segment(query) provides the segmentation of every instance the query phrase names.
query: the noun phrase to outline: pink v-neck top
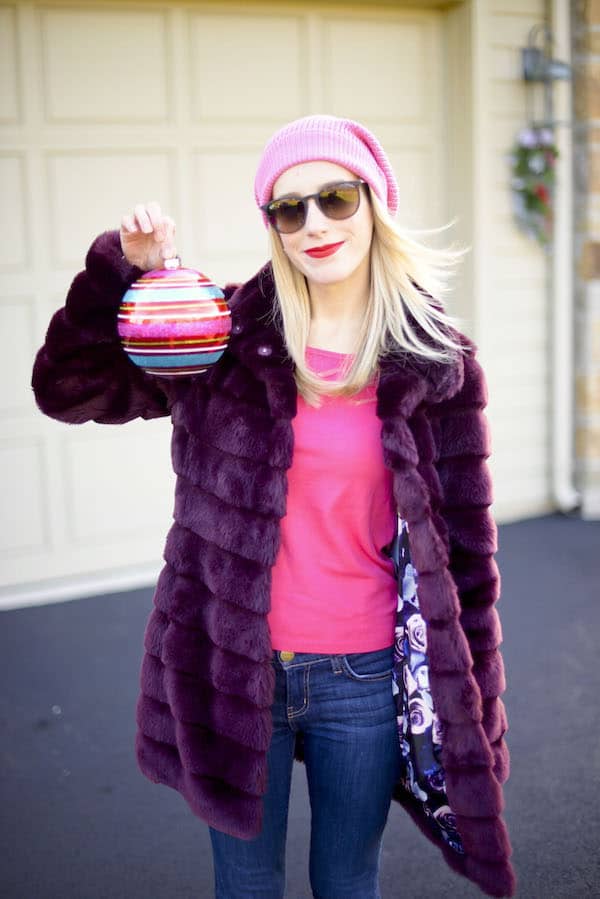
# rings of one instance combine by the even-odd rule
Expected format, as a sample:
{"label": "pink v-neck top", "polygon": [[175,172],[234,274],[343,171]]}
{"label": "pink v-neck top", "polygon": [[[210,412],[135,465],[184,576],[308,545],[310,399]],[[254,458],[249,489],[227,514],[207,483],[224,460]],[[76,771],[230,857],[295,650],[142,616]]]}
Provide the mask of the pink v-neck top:
{"label": "pink v-neck top", "polygon": [[[268,617],[273,649],[301,652],[347,653],[377,650],[393,644],[397,594],[392,561],[380,550],[395,537],[396,515],[392,491],[392,472],[384,465],[381,441],[381,422],[376,413],[376,385],[374,381],[353,397],[324,397],[322,407],[315,409],[298,396],[298,411],[292,422],[294,437],[293,463],[288,472],[287,510],[281,524],[281,544],[272,573],[271,607]],[[308,347],[305,358],[310,368],[332,381],[339,377],[339,369],[347,355]]]}

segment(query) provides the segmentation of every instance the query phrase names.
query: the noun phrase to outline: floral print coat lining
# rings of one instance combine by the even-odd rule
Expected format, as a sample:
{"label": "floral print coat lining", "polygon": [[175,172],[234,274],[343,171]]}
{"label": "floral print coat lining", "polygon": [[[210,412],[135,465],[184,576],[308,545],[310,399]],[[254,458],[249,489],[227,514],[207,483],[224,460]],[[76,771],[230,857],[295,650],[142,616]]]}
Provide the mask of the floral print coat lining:
{"label": "floral print coat lining", "polygon": [[399,516],[397,534],[390,548],[398,585],[398,597],[392,677],[392,689],[395,699],[400,745],[402,758],[401,783],[421,804],[433,831],[452,849],[464,855],[462,843],[456,827],[455,816],[450,807],[446,793],[445,774],[441,761],[443,730],[434,706],[429,684],[429,661],[427,655],[427,628],[420,611],[418,592],[418,573],[411,561],[407,523]]}

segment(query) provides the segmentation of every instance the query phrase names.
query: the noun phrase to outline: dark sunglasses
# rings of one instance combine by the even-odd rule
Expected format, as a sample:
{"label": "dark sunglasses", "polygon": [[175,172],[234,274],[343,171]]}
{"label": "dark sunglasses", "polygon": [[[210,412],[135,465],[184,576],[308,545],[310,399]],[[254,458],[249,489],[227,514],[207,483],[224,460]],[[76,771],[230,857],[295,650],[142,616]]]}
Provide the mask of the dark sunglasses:
{"label": "dark sunglasses", "polygon": [[306,222],[309,199],[315,199],[318,207],[324,215],[333,220],[341,220],[349,218],[357,212],[360,204],[360,186],[368,183],[362,180],[340,182],[326,187],[316,193],[299,198],[293,197],[287,197],[272,201],[261,208],[276,231],[286,234],[293,233],[301,229]]}

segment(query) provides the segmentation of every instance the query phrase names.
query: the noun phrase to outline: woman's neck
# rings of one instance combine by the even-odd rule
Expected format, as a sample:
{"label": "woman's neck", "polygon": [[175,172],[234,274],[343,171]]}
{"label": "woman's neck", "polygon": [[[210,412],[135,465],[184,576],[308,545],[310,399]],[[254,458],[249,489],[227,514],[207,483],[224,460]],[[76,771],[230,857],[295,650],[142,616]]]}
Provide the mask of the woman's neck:
{"label": "woman's neck", "polygon": [[355,352],[368,303],[369,293],[366,285],[349,282],[330,284],[309,284],[309,290],[311,310],[311,319],[308,340],[308,345],[343,353],[351,353]]}
{"label": "woman's neck", "polygon": [[357,346],[362,321],[362,317],[357,322],[349,321],[341,323],[337,320],[311,320],[307,344],[312,347],[347,354],[355,353]]}

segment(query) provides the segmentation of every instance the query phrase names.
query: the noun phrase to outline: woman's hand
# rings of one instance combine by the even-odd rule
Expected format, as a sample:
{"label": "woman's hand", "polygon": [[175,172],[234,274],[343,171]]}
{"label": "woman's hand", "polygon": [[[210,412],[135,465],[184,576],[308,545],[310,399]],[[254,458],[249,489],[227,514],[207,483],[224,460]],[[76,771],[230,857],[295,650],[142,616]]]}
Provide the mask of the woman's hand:
{"label": "woman's hand", "polygon": [[127,214],[122,217],[120,231],[120,239],[123,254],[129,263],[147,271],[158,268],[162,268],[164,260],[177,255],[174,241],[175,227],[174,221],[168,216],[163,215],[160,206],[157,202],[136,205],[133,214]]}

